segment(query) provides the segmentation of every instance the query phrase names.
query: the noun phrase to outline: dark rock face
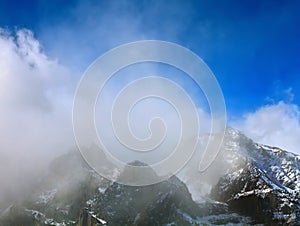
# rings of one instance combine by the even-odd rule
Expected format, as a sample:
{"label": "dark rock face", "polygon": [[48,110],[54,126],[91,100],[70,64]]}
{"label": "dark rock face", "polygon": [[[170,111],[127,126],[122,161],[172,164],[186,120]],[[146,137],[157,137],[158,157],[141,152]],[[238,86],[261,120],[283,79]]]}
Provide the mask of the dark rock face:
{"label": "dark rock face", "polygon": [[245,167],[241,173],[237,178],[233,179],[227,176],[223,177],[210,193],[212,197],[217,200],[228,203],[229,209],[238,213],[252,217],[256,223],[280,224],[287,223],[297,225],[300,223],[299,206],[299,202],[297,198],[292,195],[274,187],[262,179],[263,175],[252,165],[250,164]]}
{"label": "dark rock face", "polygon": [[203,216],[203,212],[196,203],[192,200],[191,196],[186,187],[178,178],[173,177],[168,180],[154,185],[139,187],[126,186],[115,183],[108,187],[104,194],[97,199],[95,201],[90,207],[94,212],[101,213],[101,218],[105,219],[113,225],[118,225],[119,221],[124,225],[163,225],[174,222],[179,225],[189,224],[188,223],[181,214],[186,213],[193,218],[199,216]]}
{"label": "dark rock face", "polygon": [[[227,203],[230,210],[252,217],[256,223],[275,224],[279,224],[300,225],[300,204],[299,200],[300,184],[300,157],[277,148],[262,145],[254,144],[249,138],[248,141],[239,144],[239,151],[234,156],[241,163],[230,169],[228,173],[221,177],[218,183],[211,191],[211,197],[216,200]],[[235,136],[246,138],[236,131],[230,131],[235,133]],[[231,152],[235,152],[233,148],[227,147],[227,151]]]}

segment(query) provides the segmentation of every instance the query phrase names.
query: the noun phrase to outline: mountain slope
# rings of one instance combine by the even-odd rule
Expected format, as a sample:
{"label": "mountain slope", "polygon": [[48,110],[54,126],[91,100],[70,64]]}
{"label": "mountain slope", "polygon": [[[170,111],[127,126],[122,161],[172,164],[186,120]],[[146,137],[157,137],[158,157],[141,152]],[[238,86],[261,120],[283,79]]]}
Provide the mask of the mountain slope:
{"label": "mountain slope", "polygon": [[[202,225],[237,224],[241,222],[246,224],[252,221],[250,219],[228,211],[227,205],[209,200],[201,205],[194,202],[185,184],[175,176],[167,180],[157,184],[147,186],[137,187],[127,186],[111,182],[101,177],[88,167],[79,155],[75,153],[70,153],[56,159],[51,166],[48,173],[35,187],[33,194],[22,202],[13,204],[3,211],[0,217],[0,225],[6,226],[33,225],[54,225],[58,226],[69,225],[86,226],[101,225]],[[124,171],[120,176],[125,175],[129,172]],[[149,175],[153,176],[154,172],[149,171]]]}
{"label": "mountain slope", "polygon": [[228,129],[226,133],[227,138],[224,147],[224,155],[228,162],[232,162],[232,166],[225,175],[223,175],[215,187],[211,190],[211,197],[219,201],[226,202],[231,210],[250,216],[258,223],[279,224],[287,223],[293,225],[300,225],[300,156],[284,151],[278,148],[257,144],[252,141],[239,132],[233,129]]}
{"label": "mountain slope", "polygon": [[[85,226],[104,225],[231,225],[250,225],[254,224],[279,225],[300,225],[300,208],[300,157],[291,153],[275,148],[255,143],[238,131],[228,127],[220,155],[207,173],[206,177],[201,177],[197,174],[185,173],[189,187],[175,176],[158,184],[140,187],[132,187],[111,182],[95,173],[85,162],[77,151],[66,154],[54,160],[51,165],[47,174],[34,185],[32,194],[23,200],[8,205],[6,209],[0,210],[0,226],[41,225],[54,225],[58,226],[69,225]],[[189,189],[193,183],[197,185],[193,189],[193,193],[203,187],[211,188],[207,196],[203,196],[197,202],[193,200]],[[120,177],[130,174],[125,168],[124,172],[109,172]],[[149,176],[156,176],[153,171],[149,169]]]}

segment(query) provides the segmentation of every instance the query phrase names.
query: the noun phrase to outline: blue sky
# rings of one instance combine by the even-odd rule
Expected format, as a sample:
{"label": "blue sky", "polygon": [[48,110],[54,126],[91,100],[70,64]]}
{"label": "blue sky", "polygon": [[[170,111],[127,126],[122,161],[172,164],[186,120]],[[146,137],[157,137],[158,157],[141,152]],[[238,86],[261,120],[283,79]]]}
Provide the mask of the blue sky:
{"label": "blue sky", "polygon": [[270,105],[275,105],[280,102],[295,107],[297,114],[300,106],[300,52],[300,1],[238,1],[157,1],[100,1],[92,0],[84,1],[50,0],[21,1],[11,0],[1,0],[0,5],[0,26],[13,32],[19,29],[26,28],[32,31],[35,37],[41,44],[46,55],[57,60],[71,70],[76,81],[93,60],[105,52],[118,45],[133,41],[148,39],[157,39],[175,42],[190,49],[202,58],[213,71],[221,86],[225,99],[229,121],[236,120],[250,113],[257,112],[264,107]]}
{"label": "blue sky", "polygon": [[[298,78],[300,73],[300,28],[300,1],[166,1],[162,4],[158,1],[87,1],[83,3],[79,1],[37,1],[0,1],[0,26],[11,29],[22,28],[27,28],[33,31],[36,37],[42,44],[45,52],[67,65],[81,72],[98,56],[117,45],[131,41],[143,39],[158,39],[172,41],[187,47],[204,59],[216,76],[222,88],[226,101],[228,111],[232,117],[238,117],[245,112],[254,110],[260,106],[274,101],[285,100],[300,105],[300,82]],[[290,95],[291,91],[294,96],[292,101]]]}

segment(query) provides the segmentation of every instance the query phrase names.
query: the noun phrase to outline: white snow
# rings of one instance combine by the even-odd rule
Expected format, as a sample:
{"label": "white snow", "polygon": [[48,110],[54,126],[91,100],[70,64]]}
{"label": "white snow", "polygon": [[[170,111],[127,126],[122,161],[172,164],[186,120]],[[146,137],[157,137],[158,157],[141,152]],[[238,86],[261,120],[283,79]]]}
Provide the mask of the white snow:
{"label": "white snow", "polygon": [[38,201],[35,203],[40,204],[46,204],[53,199],[56,193],[57,193],[57,189],[52,189],[54,190],[51,190],[44,192],[38,196]]}
{"label": "white snow", "polygon": [[107,188],[108,187],[104,188],[99,187],[98,189],[99,193],[104,194],[107,189]]}

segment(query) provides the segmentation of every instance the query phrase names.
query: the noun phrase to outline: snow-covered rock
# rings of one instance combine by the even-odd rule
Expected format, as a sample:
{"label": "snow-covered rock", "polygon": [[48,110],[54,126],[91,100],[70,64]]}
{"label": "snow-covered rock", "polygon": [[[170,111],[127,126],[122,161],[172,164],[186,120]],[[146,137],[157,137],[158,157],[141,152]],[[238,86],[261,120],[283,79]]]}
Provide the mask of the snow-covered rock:
{"label": "snow-covered rock", "polygon": [[255,143],[238,131],[230,128],[226,132],[226,137],[224,145],[224,151],[225,161],[233,162],[232,166],[228,168],[228,171],[222,176],[217,184],[211,191],[211,197],[220,201],[228,203],[230,209],[239,213],[250,216],[258,223],[300,225],[300,176],[299,172],[300,166],[299,156],[285,151],[278,148]]}

